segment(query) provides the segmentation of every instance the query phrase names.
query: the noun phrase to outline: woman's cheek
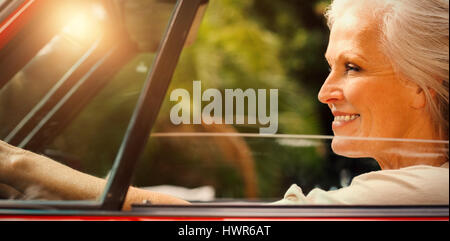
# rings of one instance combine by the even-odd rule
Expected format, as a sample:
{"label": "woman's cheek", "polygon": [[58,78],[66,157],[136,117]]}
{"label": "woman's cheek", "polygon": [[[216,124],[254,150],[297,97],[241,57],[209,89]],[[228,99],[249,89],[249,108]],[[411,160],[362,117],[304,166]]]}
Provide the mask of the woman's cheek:
{"label": "woman's cheek", "polygon": [[372,90],[378,89],[370,79],[364,78],[357,78],[348,84],[344,94],[347,100],[355,112],[359,114],[360,118],[358,119],[357,132],[357,136],[363,137],[367,137],[371,136],[374,128],[373,124],[376,118],[377,109],[379,109],[379,97],[377,93]]}

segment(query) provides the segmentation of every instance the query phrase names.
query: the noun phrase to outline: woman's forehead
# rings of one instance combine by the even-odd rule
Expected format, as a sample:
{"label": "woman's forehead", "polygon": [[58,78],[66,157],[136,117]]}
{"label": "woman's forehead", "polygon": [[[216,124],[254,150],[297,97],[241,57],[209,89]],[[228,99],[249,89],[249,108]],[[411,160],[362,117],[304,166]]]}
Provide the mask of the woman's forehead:
{"label": "woman's forehead", "polygon": [[333,59],[338,57],[342,53],[352,52],[363,56],[367,54],[377,52],[380,48],[380,39],[379,22],[373,18],[362,18],[354,14],[348,13],[337,18],[331,30],[329,43],[326,55],[327,59]]}

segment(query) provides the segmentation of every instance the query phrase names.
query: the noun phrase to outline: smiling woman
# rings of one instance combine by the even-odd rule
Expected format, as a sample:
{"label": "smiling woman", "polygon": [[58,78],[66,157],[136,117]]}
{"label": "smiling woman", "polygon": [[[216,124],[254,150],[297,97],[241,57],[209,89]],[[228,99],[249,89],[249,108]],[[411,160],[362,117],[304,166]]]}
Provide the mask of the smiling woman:
{"label": "smiling woman", "polygon": [[[332,125],[335,136],[372,137],[438,140],[447,139],[448,122],[444,116],[448,111],[448,79],[448,31],[437,31],[433,28],[426,28],[422,26],[432,26],[427,21],[448,24],[448,15],[446,19],[437,10],[448,13],[448,1],[427,1],[426,5],[419,9],[418,3],[398,1],[394,3],[387,1],[369,1],[373,6],[369,8],[359,2],[355,4],[353,1],[335,1],[329,13],[331,30],[330,41],[326,56],[332,68],[329,76],[323,85],[318,97],[321,102],[329,105],[335,119]],[[424,160],[397,160],[381,151],[395,148],[391,143],[366,146],[356,146],[346,141],[337,140],[332,143],[335,152],[345,155],[347,149],[352,151],[359,150],[356,156],[369,156],[375,158],[383,169],[396,169],[417,164],[440,166],[447,160],[443,154],[441,158]],[[424,32],[414,33],[407,33],[409,42],[417,47],[409,62],[418,63],[414,59],[421,59],[421,64],[416,64],[406,71],[401,55],[390,54],[391,48],[385,46],[396,46],[400,52],[410,51],[407,46],[387,40],[396,38],[387,34],[388,28],[391,34],[400,35],[402,30],[392,31],[394,23],[401,26],[415,23],[423,28]],[[403,15],[416,11],[416,18],[422,17],[422,25],[409,20],[401,22]],[[435,55],[420,56],[424,49]],[[436,112],[437,106],[447,106],[442,112]],[[429,73],[427,78],[415,74],[416,72]],[[434,13],[433,17],[424,17],[429,15],[426,11]],[[447,70],[442,68],[446,62]],[[377,9],[373,15],[372,9]]]}
{"label": "smiling woman", "polygon": [[[305,197],[301,189],[295,184],[289,189],[281,203],[302,203],[327,204],[338,203],[371,204],[449,204],[449,193],[448,150],[439,146],[448,143],[448,101],[449,5],[448,0],[412,1],[399,1],[380,0],[374,1],[334,0],[328,13],[329,24],[331,31],[326,57],[331,67],[331,72],[321,88],[318,97],[321,102],[328,105],[335,117],[332,125],[335,136],[332,143],[333,151],[340,155],[351,157],[369,157],[375,159],[383,170],[362,175],[355,178],[350,186],[336,191],[325,192],[316,188]],[[429,140],[418,147],[406,141],[398,142],[391,139],[416,140]],[[355,141],[364,138],[368,141]],[[432,150],[440,150],[434,154]]]}

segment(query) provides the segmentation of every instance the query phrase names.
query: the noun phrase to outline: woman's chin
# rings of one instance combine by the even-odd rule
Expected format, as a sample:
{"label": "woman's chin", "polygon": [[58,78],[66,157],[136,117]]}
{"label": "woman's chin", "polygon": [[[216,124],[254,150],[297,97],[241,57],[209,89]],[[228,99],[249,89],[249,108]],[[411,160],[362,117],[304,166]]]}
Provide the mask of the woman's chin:
{"label": "woman's chin", "polygon": [[335,136],[332,141],[331,146],[333,152],[339,155],[351,158],[359,158],[368,157],[367,152],[364,147],[366,143],[364,143],[361,141],[353,139],[340,138]]}

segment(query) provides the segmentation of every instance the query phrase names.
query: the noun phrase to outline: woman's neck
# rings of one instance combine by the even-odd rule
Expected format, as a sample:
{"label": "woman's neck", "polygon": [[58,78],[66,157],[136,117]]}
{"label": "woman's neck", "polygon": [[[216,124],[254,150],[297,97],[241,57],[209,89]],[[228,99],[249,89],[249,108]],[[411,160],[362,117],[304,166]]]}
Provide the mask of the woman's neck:
{"label": "woman's neck", "polygon": [[409,166],[422,165],[426,165],[439,167],[448,161],[448,143],[440,141],[434,142],[428,142],[424,143],[418,142],[406,142],[393,145],[391,149],[385,153],[375,158],[379,164],[382,169],[397,169],[404,168]]}

